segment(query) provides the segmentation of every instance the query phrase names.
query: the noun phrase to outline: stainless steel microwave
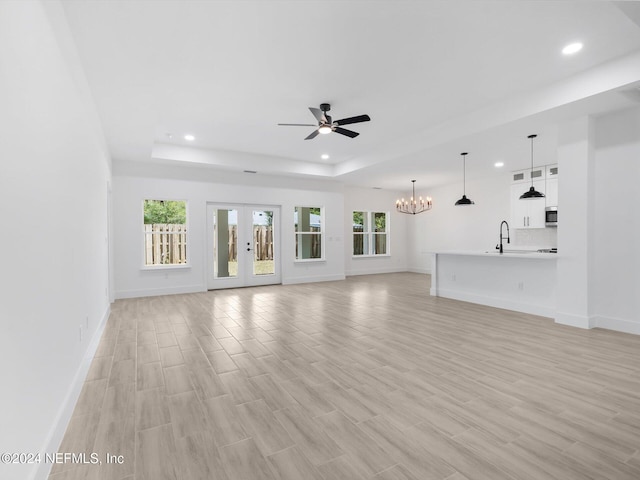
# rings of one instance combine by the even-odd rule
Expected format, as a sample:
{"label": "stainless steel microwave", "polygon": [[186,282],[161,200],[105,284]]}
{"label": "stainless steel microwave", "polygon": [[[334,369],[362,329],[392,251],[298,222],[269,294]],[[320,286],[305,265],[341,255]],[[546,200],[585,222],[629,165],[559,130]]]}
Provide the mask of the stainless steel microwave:
{"label": "stainless steel microwave", "polygon": [[558,219],[558,211],[557,207],[546,207],[545,210],[545,225],[548,227],[557,227]]}

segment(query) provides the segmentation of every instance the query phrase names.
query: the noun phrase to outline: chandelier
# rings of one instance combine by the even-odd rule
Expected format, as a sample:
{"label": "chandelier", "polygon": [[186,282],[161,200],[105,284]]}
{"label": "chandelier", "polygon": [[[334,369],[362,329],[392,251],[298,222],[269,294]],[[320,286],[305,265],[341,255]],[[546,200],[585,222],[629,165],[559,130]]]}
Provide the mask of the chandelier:
{"label": "chandelier", "polygon": [[430,210],[432,207],[432,201],[431,197],[424,198],[421,196],[416,199],[415,188],[415,184],[416,180],[412,180],[412,196],[408,201],[403,198],[396,201],[396,209],[399,213],[415,215]]}

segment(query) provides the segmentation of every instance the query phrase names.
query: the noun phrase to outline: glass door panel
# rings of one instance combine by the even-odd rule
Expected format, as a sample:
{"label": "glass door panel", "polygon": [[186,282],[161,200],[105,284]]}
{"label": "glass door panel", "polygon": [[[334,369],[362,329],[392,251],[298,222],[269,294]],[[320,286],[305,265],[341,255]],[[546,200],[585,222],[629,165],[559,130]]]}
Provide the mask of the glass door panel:
{"label": "glass door panel", "polygon": [[238,277],[238,253],[237,249],[238,233],[238,209],[221,209],[213,209],[213,240],[214,278],[221,278]]}
{"label": "glass door panel", "polygon": [[253,275],[275,275],[274,252],[274,233],[273,228],[274,210],[253,210],[252,215],[253,223],[252,227],[253,233],[253,260],[252,265],[253,271]]}
{"label": "glass door panel", "polygon": [[207,209],[207,272],[207,288],[212,289],[274,284],[281,283],[279,259],[279,207],[235,205],[216,205],[208,204]]}

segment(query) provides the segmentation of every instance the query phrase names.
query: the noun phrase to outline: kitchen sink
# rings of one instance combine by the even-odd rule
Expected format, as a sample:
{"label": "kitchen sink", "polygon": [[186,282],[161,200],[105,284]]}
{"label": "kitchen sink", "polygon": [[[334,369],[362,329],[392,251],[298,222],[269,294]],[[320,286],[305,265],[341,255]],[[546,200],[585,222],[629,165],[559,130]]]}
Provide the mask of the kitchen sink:
{"label": "kitchen sink", "polygon": [[[531,250],[515,250],[509,249],[511,250],[505,250],[504,249],[503,254],[531,254],[536,253],[535,251]],[[487,251],[484,253],[491,254],[495,254],[499,255],[501,253],[497,250],[493,250],[491,251]]]}

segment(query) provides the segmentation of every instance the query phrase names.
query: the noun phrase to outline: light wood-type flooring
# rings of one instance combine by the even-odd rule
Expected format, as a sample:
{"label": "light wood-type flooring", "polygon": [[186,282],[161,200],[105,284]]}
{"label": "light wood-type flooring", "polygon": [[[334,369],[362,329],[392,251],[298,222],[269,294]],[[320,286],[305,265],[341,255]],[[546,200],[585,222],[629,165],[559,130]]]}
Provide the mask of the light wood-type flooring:
{"label": "light wood-type flooring", "polygon": [[640,337],[599,329],[583,330],[555,324],[551,319],[429,296],[429,276],[408,273],[350,277],[346,281],[299,285],[261,287],[116,301],[59,452],[123,455],[122,465],[55,465],[49,479],[161,480],[165,479],[410,480],[444,479],[451,480],[640,479]]}

